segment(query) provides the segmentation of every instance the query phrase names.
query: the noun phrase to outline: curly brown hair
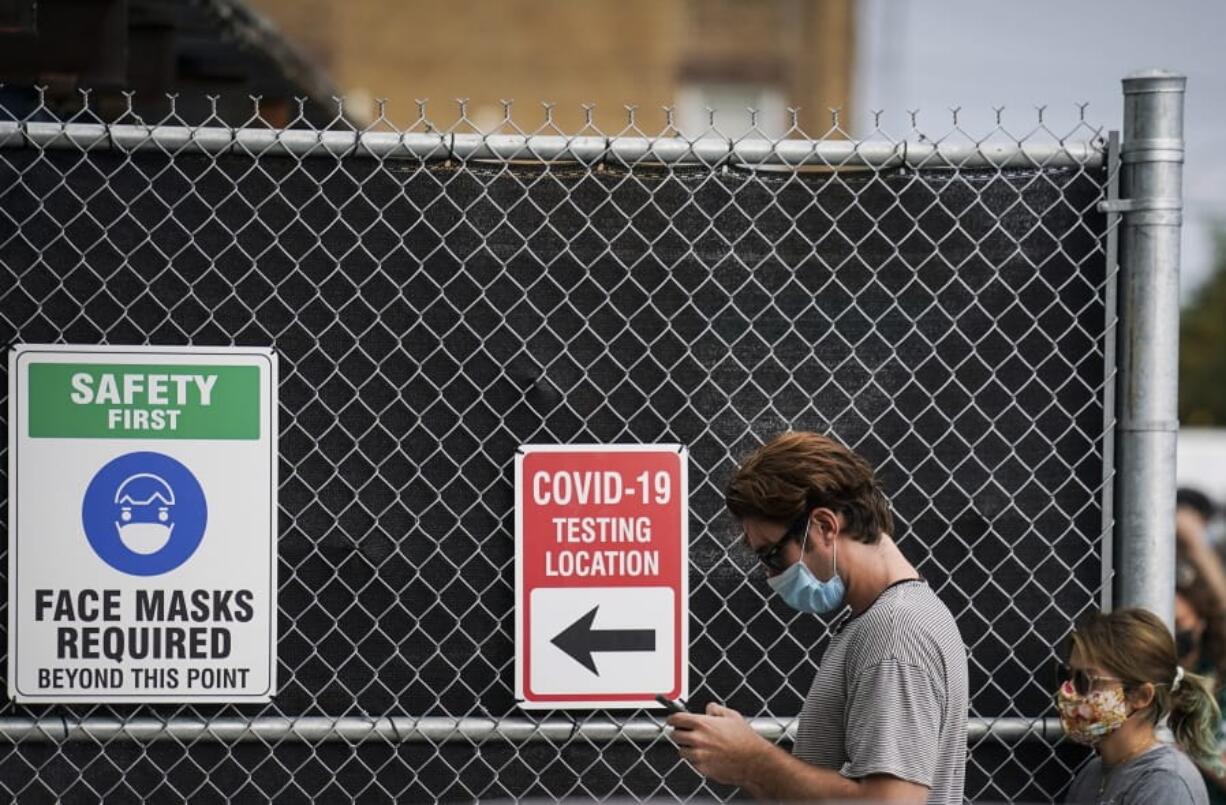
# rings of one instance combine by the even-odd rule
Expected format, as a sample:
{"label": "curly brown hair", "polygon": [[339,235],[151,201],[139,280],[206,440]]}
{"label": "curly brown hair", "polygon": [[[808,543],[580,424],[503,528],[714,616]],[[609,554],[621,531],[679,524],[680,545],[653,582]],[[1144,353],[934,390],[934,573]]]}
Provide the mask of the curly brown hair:
{"label": "curly brown hair", "polygon": [[725,494],[726,507],[735,518],[755,517],[783,523],[794,522],[816,507],[828,507],[843,517],[847,530],[858,542],[876,543],[882,534],[893,534],[893,520],[889,504],[868,462],[849,448],[826,436],[809,432],[786,432],[776,436],[746,458],[728,483]]}

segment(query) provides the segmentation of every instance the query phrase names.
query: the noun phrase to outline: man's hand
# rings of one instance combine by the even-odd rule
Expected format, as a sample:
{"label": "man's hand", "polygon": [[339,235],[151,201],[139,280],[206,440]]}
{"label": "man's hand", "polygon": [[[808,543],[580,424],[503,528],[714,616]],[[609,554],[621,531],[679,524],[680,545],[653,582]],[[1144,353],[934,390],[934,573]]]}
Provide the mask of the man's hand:
{"label": "man's hand", "polygon": [[731,709],[712,703],[707,706],[705,715],[678,712],[667,719],[667,724],[675,728],[671,738],[679,745],[681,754],[699,773],[721,783],[739,786],[758,799],[802,801],[866,799],[873,802],[926,802],[930,787],[884,774],[873,774],[861,779],[847,778],[833,770],[816,767],[795,757],[756,734],[740,714]]}
{"label": "man's hand", "polygon": [[699,773],[725,784],[743,785],[750,775],[753,767],[764,752],[769,752],[771,744],[757,734],[737,711],[711,702],[706,709],[706,715],[678,712],[667,719],[668,725],[674,727],[673,740],[680,746],[680,753]]}

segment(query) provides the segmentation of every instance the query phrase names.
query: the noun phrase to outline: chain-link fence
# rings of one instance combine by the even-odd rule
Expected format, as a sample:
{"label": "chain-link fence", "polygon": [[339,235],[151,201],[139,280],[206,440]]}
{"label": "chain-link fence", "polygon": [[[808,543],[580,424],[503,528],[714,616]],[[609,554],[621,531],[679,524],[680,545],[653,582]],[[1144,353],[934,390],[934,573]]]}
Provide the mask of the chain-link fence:
{"label": "chain-link fence", "polygon": [[613,135],[518,129],[512,115],[492,134],[421,118],[407,128],[269,130],[256,118],[242,129],[178,117],[101,126],[83,113],[63,120],[43,106],[0,122],[0,341],[26,343],[272,345],[280,355],[279,693],[269,706],[3,706],[0,787],[21,801],[160,798],[385,799],[730,797],[734,791],[705,782],[680,761],[655,712],[521,713],[513,703],[513,453],[520,443],[680,442],[690,447],[691,700],[727,702],[785,745],[828,636],[822,621],[786,610],[732,545],[721,489],[739,456],[787,427],[833,433],[877,465],[895,508],[900,546],[955,614],[969,650],[972,721],[966,795],[973,798],[1051,800],[1085,755],[1058,742],[1044,670],[1075,617],[1100,601],[1109,526],[1110,338],[1113,292],[1105,217],[1095,210],[1109,188],[1105,133],[1083,121],[1067,132],[1033,124],[971,135],[957,128],[848,140],[836,121],[817,140],[793,129],[784,140],[652,137],[637,129],[632,109]]}

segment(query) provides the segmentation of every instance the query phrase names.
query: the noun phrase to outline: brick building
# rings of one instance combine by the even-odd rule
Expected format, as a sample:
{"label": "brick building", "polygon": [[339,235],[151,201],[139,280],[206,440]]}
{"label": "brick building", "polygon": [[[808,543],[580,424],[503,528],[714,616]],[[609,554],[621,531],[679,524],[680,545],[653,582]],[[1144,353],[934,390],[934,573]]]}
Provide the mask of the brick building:
{"label": "brick building", "polygon": [[395,0],[249,0],[249,4],[279,27],[300,50],[317,62],[349,99],[346,111],[355,121],[368,121],[377,116],[376,98],[387,98],[386,115],[393,124],[406,127],[417,119],[416,99],[428,99],[427,117],[442,127],[456,120],[455,97],[467,97],[469,118],[480,130],[494,129],[503,117],[501,98],[516,100],[514,121],[525,128],[545,119],[539,101],[557,103],[553,118],[564,132],[578,131],[584,123],[583,103],[596,103],[595,124],[605,133],[620,131],[627,119],[623,104],[637,103],[641,130],[651,135],[662,132],[666,118],[660,107],[675,104],[677,125],[689,136],[703,133],[707,105],[721,107],[720,132],[735,135],[747,126],[746,105],[760,109],[759,124],[764,133],[777,136],[787,130],[788,105],[800,106],[800,125],[813,136],[829,130],[831,106],[847,110],[851,94],[854,0],[620,0],[616,3],[567,0],[514,0],[438,3]]}

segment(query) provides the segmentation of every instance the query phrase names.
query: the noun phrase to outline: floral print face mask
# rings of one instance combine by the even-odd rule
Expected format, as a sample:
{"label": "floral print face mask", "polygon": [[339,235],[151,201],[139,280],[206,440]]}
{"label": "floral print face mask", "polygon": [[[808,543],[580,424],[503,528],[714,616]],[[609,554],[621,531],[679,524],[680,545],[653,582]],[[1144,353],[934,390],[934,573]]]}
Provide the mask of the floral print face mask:
{"label": "floral print face mask", "polygon": [[1092,691],[1084,696],[1077,693],[1071,681],[1066,681],[1061,686],[1056,697],[1057,706],[1066,736],[1075,742],[1093,747],[1122,726],[1128,717],[1128,706],[1122,686]]}

